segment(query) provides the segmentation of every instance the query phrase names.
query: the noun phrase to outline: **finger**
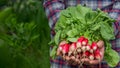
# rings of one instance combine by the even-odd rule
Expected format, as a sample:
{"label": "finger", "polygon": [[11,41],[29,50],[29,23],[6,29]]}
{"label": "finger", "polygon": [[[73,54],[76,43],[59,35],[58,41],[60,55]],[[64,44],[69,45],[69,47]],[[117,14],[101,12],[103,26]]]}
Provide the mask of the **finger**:
{"label": "finger", "polygon": [[74,63],[72,62],[74,62],[71,58],[68,62],[69,65],[74,65]]}
{"label": "finger", "polygon": [[71,64],[71,60],[69,56],[68,57],[67,55],[66,60],[67,65],[70,65]]}
{"label": "finger", "polygon": [[104,47],[105,49],[104,45],[103,47],[99,49],[102,54],[104,54]]}
{"label": "finger", "polygon": [[71,56],[71,58],[70,56],[71,60],[75,60],[75,56]]}
{"label": "finger", "polygon": [[78,59],[76,59],[77,64],[80,64],[80,60]]}
{"label": "finger", "polygon": [[72,65],[77,65],[78,64],[77,60],[78,61],[76,58],[74,61],[73,59]]}
{"label": "finger", "polygon": [[65,63],[68,65],[71,65],[71,61]]}
{"label": "finger", "polygon": [[77,65],[78,64],[77,60],[78,61],[75,57],[76,56],[71,56],[71,65]]}
{"label": "finger", "polygon": [[102,60],[104,56],[104,48],[103,46],[100,50],[100,54],[101,56],[100,60]]}
{"label": "finger", "polygon": [[100,63],[100,61],[98,60],[90,60],[89,63],[93,65]]}
{"label": "finger", "polygon": [[104,52],[100,52],[100,61],[102,61],[104,56]]}
{"label": "finger", "polygon": [[81,62],[88,62],[90,60],[88,58],[85,58],[81,59]]}
{"label": "finger", "polygon": [[66,61],[70,61],[70,57],[68,56],[65,57]]}
{"label": "finger", "polygon": [[104,41],[101,40],[97,42],[97,46],[101,49],[103,46],[104,48]]}
{"label": "finger", "polygon": [[63,60],[67,61],[66,60],[66,55],[62,55]]}
{"label": "finger", "polygon": [[74,56],[70,56],[70,58],[68,55],[69,59],[68,57],[69,60],[67,62],[68,65],[72,65],[73,61],[73,60],[75,57]]}
{"label": "finger", "polygon": [[77,65],[78,63],[74,61],[72,64],[73,65]]}
{"label": "finger", "polygon": [[81,59],[81,62],[84,62],[84,64],[89,65],[90,63],[89,64],[90,59],[86,58]]}

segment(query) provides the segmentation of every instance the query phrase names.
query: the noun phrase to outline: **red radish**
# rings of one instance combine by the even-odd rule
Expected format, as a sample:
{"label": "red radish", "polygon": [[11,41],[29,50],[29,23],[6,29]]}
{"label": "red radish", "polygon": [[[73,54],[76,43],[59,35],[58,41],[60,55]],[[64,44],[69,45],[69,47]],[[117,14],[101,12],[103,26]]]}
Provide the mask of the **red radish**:
{"label": "red radish", "polygon": [[70,45],[70,49],[69,50],[73,52],[76,48],[76,42],[74,42]]}
{"label": "red radish", "polygon": [[75,52],[74,50],[73,55],[75,55],[76,57],[77,54],[76,50]]}
{"label": "red radish", "polygon": [[92,42],[91,48],[94,50],[95,50],[99,47],[97,47],[97,43],[96,42]]}
{"label": "red radish", "polygon": [[90,50],[90,53],[93,53],[93,49],[90,48],[89,52]]}
{"label": "red radish", "polygon": [[71,45],[68,44],[66,44],[64,45],[62,50],[63,54],[65,54],[69,52],[69,46]]}
{"label": "red radish", "polygon": [[85,56],[88,57],[89,57],[90,53],[89,51],[85,51]]}
{"label": "red radish", "polygon": [[77,59],[80,59],[80,56],[82,55],[78,54],[76,56]]}
{"label": "red radish", "polygon": [[79,47],[80,49],[83,39],[84,41],[84,37],[82,36],[79,38],[78,39],[76,44],[78,49]]}
{"label": "red radish", "polygon": [[62,41],[59,45],[58,50],[61,51],[63,50],[63,46],[67,43],[66,41]]}
{"label": "red radish", "polygon": [[101,56],[101,54],[99,53],[97,54],[95,54],[95,58],[99,60],[100,60]]}
{"label": "red radish", "polygon": [[77,52],[80,53],[81,51],[80,47],[79,49],[78,47]]}
{"label": "red radish", "polygon": [[82,45],[87,45],[88,43],[88,39],[86,38],[82,41]]}
{"label": "red radish", "polygon": [[94,53],[96,59],[100,60],[101,56],[101,54],[98,48]]}
{"label": "red radish", "polygon": [[85,39],[84,36],[81,36],[80,39],[79,37],[77,41],[81,42]]}
{"label": "red radish", "polygon": [[94,60],[94,54],[90,53],[89,58],[90,60]]}
{"label": "red radish", "polygon": [[75,51],[76,47],[76,42],[73,42],[70,46],[68,56],[69,56]]}
{"label": "red radish", "polygon": [[78,41],[76,44],[77,46],[77,48],[81,48],[81,42]]}
{"label": "red radish", "polygon": [[69,51],[68,54],[68,56],[71,56],[72,52],[73,51]]}
{"label": "red radish", "polygon": [[81,48],[84,53],[86,50],[86,46],[82,46]]}
{"label": "red radish", "polygon": [[59,51],[62,51],[64,46],[65,45],[59,45],[59,49],[58,47]]}
{"label": "red radish", "polygon": [[87,44],[86,49],[87,50],[89,51],[90,49],[90,44]]}

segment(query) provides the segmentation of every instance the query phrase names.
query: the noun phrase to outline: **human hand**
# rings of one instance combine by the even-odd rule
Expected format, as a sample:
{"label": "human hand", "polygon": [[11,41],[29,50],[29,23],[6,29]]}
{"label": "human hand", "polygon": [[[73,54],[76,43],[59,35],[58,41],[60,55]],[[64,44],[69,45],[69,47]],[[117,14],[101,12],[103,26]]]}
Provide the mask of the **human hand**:
{"label": "human hand", "polygon": [[[61,57],[65,60],[68,65],[77,65],[79,63],[79,59],[76,59],[75,56],[62,55],[64,54],[62,53],[64,52],[60,51],[59,47],[57,50],[57,56],[60,56]],[[59,46],[63,45],[67,43],[66,41],[61,41],[63,42],[60,42]]]}
{"label": "human hand", "polygon": [[91,60],[87,58],[82,59],[81,61],[85,63],[83,64],[92,65],[98,64],[103,60],[104,54],[104,50],[105,46],[104,48],[104,42],[101,40],[97,42],[98,48],[100,51],[101,56],[100,60],[95,59],[97,60]]}
{"label": "human hand", "polygon": [[[100,60],[91,60],[87,58],[85,58],[81,59],[81,61],[77,58],[74,56],[63,55],[62,50],[61,52],[58,48],[57,51],[57,55],[62,57],[67,63],[67,64],[72,65],[77,65],[81,63],[81,62],[85,62],[83,63],[89,65],[94,65],[100,63],[102,60],[104,56],[104,42],[100,40],[100,41],[97,42],[98,48],[100,51],[101,56]],[[62,45],[66,44],[67,42],[66,41],[62,41],[59,45],[59,46]]]}

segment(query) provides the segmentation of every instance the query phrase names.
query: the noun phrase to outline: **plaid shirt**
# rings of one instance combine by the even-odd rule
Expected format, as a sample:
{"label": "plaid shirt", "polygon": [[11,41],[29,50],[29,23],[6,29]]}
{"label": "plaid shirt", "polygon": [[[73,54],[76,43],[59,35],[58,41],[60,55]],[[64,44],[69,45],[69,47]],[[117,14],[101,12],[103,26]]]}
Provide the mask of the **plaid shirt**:
{"label": "plaid shirt", "polygon": [[[46,14],[49,20],[49,25],[51,29],[51,37],[53,37],[55,33],[54,31],[54,27],[56,22],[58,19],[60,15],[59,16],[60,11],[70,6],[77,6],[75,5],[79,4],[83,5],[86,4],[86,6],[92,8],[94,10],[98,8],[99,8],[104,11],[109,13],[109,16],[117,20],[118,21],[113,24],[114,30],[115,35],[116,39],[111,41],[112,47],[115,50],[119,53],[120,56],[120,0],[116,1],[118,0],[44,0],[44,5],[43,3],[45,10]],[[51,59],[50,62],[51,60],[51,68],[76,68],[79,66],[66,65],[65,61],[63,60],[61,59],[63,58],[58,57],[54,60]],[[109,68],[109,67],[105,61],[104,60],[101,64],[101,68]],[[86,65],[85,64],[84,68],[90,68],[90,66]],[[98,68],[98,65],[94,65],[94,66],[91,67],[93,68]],[[116,68],[120,68],[120,63],[115,67]]]}

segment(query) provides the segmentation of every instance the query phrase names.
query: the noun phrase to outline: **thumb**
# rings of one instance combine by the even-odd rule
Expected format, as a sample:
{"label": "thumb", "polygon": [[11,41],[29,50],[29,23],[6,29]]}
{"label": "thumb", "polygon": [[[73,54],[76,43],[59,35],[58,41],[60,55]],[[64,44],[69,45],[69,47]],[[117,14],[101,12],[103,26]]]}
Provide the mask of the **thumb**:
{"label": "thumb", "polygon": [[98,49],[99,47],[101,49],[103,46],[104,48],[104,41],[101,40],[97,42]]}

